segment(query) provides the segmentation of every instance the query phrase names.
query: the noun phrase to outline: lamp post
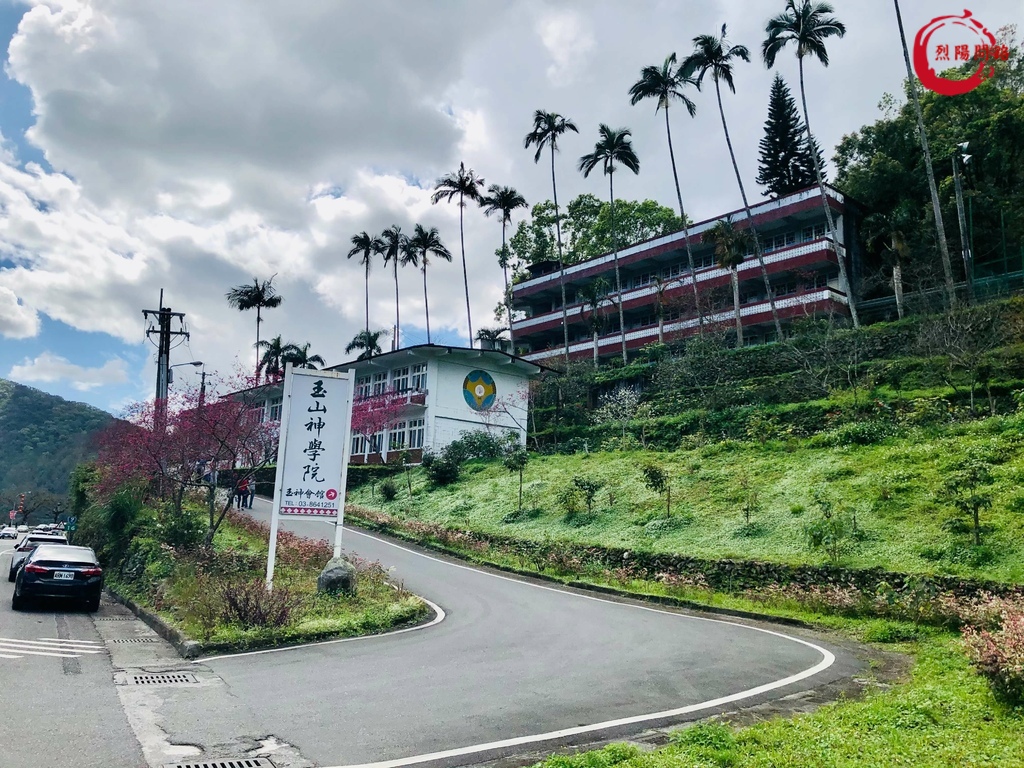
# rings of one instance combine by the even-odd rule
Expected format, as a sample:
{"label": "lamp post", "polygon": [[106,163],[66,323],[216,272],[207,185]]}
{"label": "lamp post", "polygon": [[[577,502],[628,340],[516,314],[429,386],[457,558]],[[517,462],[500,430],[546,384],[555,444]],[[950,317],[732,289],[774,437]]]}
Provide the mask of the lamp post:
{"label": "lamp post", "polygon": [[191,362],[181,363],[169,366],[168,369],[167,381],[168,385],[173,383],[173,374],[172,372],[173,368],[182,366],[186,365],[190,365],[196,367],[201,367],[205,364],[201,361],[189,361]]}
{"label": "lamp post", "polygon": [[966,153],[969,142],[958,143],[958,152],[954,153],[952,160],[956,200],[959,223],[962,254],[964,264],[968,301],[972,306],[975,302],[973,279],[973,255],[969,246],[964,207],[963,194],[960,170],[961,162],[966,166],[972,156]]}

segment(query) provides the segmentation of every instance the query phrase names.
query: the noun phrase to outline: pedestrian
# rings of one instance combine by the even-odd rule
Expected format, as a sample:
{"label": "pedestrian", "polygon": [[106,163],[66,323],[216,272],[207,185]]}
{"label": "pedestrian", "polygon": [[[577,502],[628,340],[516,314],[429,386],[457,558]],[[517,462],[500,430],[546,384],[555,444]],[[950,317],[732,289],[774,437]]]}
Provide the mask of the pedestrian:
{"label": "pedestrian", "polygon": [[253,503],[256,493],[255,489],[257,485],[254,478],[253,481],[249,484],[248,493],[248,508],[252,510]]}
{"label": "pedestrian", "polygon": [[238,509],[245,508],[249,490],[249,485],[248,478],[243,478],[236,486],[236,506]]}

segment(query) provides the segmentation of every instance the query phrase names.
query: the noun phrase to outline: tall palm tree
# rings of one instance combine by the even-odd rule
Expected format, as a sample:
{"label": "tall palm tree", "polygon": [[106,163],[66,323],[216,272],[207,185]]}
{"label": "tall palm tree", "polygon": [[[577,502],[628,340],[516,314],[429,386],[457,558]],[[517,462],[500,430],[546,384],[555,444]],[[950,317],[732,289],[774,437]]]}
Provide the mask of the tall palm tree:
{"label": "tall palm tree", "polygon": [[940,253],[943,268],[948,306],[956,307],[957,299],[955,292],[950,258],[933,166],[917,89],[917,80],[914,74],[909,54],[898,0],[894,0],[895,9],[907,73],[908,85],[916,116],[919,137],[924,157],[926,174],[928,182]]}
{"label": "tall palm tree", "polygon": [[672,142],[669,117],[669,105],[674,100],[678,100],[684,105],[691,117],[695,116],[696,108],[694,102],[681,90],[686,86],[696,86],[695,81],[690,77],[683,76],[682,68],[676,66],[677,56],[673,51],[665,60],[660,67],[652,65],[642,68],[640,79],[630,87],[631,105],[635,105],[645,98],[653,98],[657,100],[656,112],[664,108],[666,129],[671,163],[684,235],[695,305],[698,315],[699,330],[703,334],[703,318],[701,310],[691,244],[689,237],[688,223],[683,204]]}
{"label": "tall palm tree", "polygon": [[427,343],[431,344],[431,335],[429,321],[429,309],[427,285],[427,271],[430,255],[452,262],[452,255],[440,239],[438,229],[432,226],[429,230],[416,223],[413,236],[408,241],[407,246],[413,265],[418,259],[423,277],[424,300],[427,335]]}
{"label": "tall palm tree", "polygon": [[369,304],[368,283],[371,264],[374,256],[383,253],[383,241],[378,237],[374,237],[364,231],[351,237],[352,248],[348,252],[347,257],[360,256],[360,263],[365,267],[365,305],[366,309],[365,330],[369,332]]}
{"label": "tall palm tree", "polygon": [[258,384],[260,373],[260,324],[262,320],[261,313],[263,309],[275,308],[279,306],[283,299],[271,284],[276,274],[269,279],[261,282],[254,276],[252,285],[242,285],[231,288],[225,295],[229,305],[243,311],[256,309],[257,313],[256,336],[256,376]]}
{"label": "tall palm tree", "polygon": [[595,146],[594,151],[581,157],[578,162],[578,168],[586,178],[599,164],[609,180],[610,210],[613,235],[613,256],[615,268],[616,288],[618,299],[619,328],[622,345],[622,355],[623,363],[627,363],[627,358],[621,282],[618,257],[618,237],[615,225],[615,209],[613,177],[617,165],[622,165],[637,174],[639,173],[639,161],[632,147],[630,137],[632,132],[627,128],[613,129],[602,123],[599,127],[599,139]]}
{"label": "tall palm tree", "polygon": [[318,366],[324,366],[325,360],[318,354],[310,354],[310,350],[311,344],[308,342],[300,346],[295,344],[288,345],[292,349],[285,352],[283,356],[283,362],[292,364],[294,368],[299,368],[316,370]]}
{"label": "tall palm tree", "polygon": [[600,277],[579,289],[579,294],[588,310],[587,322],[591,331],[593,342],[593,361],[595,370],[599,367],[599,335],[605,324],[605,316],[600,312],[602,303],[607,299],[610,286],[605,277]]}
{"label": "tall palm tree", "polygon": [[509,340],[510,344],[514,344],[514,334],[512,328],[512,314],[511,298],[509,290],[508,268],[509,262],[506,241],[506,235],[507,225],[511,223],[511,215],[516,209],[528,207],[524,197],[511,187],[493,184],[487,190],[488,194],[479,201],[484,210],[485,215],[489,216],[494,213],[501,213],[502,237],[502,242],[500,264],[503,270],[505,291],[505,301],[508,319]]}
{"label": "tall palm tree", "polygon": [[369,359],[382,353],[380,342],[381,337],[386,337],[389,333],[386,329],[371,331],[360,331],[345,348],[345,353],[347,354],[357,349],[362,350],[356,361]]}
{"label": "tall palm tree", "polygon": [[550,149],[553,198],[555,214],[556,238],[561,296],[564,344],[564,361],[568,364],[569,344],[563,250],[560,228],[560,220],[555,172],[555,154],[558,150],[557,139],[568,131],[579,132],[573,121],[557,113],[536,110],[534,115],[533,130],[524,137],[524,148],[537,147],[534,159],[536,165],[546,147]]}
{"label": "tall palm tree", "polygon": [[860,326],[855,298],[847,271],[844,251],[839,240],[832,212],[827,200],[818,152],[814,151],[814,142],[810,128],[804,77],[804,58],[809,55],[817,58],[824,66],[828,67],[827,37],[844,37],[846,26],[831,14],[834,10],[829,3],[804,0],[787,0],[785,11],[768,21],[766,27],[766,38],[762,45],[762,57],[768,69],[774,66],[777,55],[790,42],[795,43],[798,62],[800,89],[808,151],[812,159],[830,236],[835,246],[843,290],[846,294],[854,327]]}
{"label": "tall palm tree", "polygon": [[743,334],[738,277],[738,267],[742,264],[745,255],[750,248],[752,238],[749,230],[737,230],[728,217],[715,223],[708,234],[714,244],[716,261],[719,267],[729,270],[733,294],[736,332],[736,346],[740,349],[743,345]]}
{"label": "tall palm tree", "polygon": [[266,376],[268,381],[272,379],[277,380],[284,374],[284,363],[288,361],[288,356],[297,350],[294,344],[283,342],[282,337],[278,335],[270,340],[264,340],[257,342],[257,348],[263,351],[259,365],[260,369]]}
{"label": "tall palm tree", "polygon": [[509,341],[502,335],[506,328],[496,328],[492,329],[484,328],[478,330],[475,338],[479,341],[489,343],[493,349],[500,349],[502,342]]}
{"label": "tall palm tree", "polygon": [[911,250],[910,239],[918,224],[911,204],[906,200],[902,200],[889,210],[873,213],[864,220],[865,239],[870,243],[880,242],[892,261],[892,279],[898,317],[901,320],[905,314],[904,289],[902,275],[902,267],[907,260]]}
{"label": "tall palm tree", "polygon": [[381,251],[386,265],[389,261],[393,264],[395,286],[396,306],[396,320],[393,341],[393,348],[397,350],[400,346],[400,310],[398,269],[400,265],[404,266],[407,262],[406,254],[407,250],[406,246],[408,237],[403,234],[399,225],[393,225],[383,231],[380,237],[382,247]]}
{"label": "tall palm tree", "polygon": [[682,63],[682,73],[689,78],[697,71],[696,83],[699,88],[704,78],[709,72],[714,83],[723,130],[747,218],[755,255],[758,260],[777,336],[782,340],[782,331],[761,247],[729,134],[722,101],[720,83],[724,82],[734,94],[733,67],[734,60],[750,61],[749,49],[741,45],[728,45],[726,41],[726,25],[722,24],[721,36],[703,35],[694,38],[694,50]]}
{"label": "tall palm tree", "polygon": [[464,225],[463,216],[467,198],[473,201],[479,202],[482,196],[480,190],[484,184],[484,179],[477,177],[474,170],[465,168],[464,161],[457,172],[447,174],[436,181],[435,191],[431,199],[433,205],[443,200],[450,202],[457,196],[459,201],[460,229],[460,239],[465,288],[469,344],[472,348],[473,335],[464,240]]}

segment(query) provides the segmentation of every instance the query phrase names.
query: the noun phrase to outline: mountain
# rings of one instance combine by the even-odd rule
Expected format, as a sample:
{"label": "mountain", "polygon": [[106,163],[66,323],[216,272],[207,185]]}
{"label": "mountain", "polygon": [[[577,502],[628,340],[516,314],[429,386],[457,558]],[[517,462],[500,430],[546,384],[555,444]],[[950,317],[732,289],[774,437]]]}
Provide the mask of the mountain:
{"label": "mountain", "polygon": [[114,419],[110,414],[88,405],[69,401],[11,381],[0,379],[0,497],[30,491],[43,491],[63,495],[67,492],[70,473],[77,464],[93,456],[92,437]]}

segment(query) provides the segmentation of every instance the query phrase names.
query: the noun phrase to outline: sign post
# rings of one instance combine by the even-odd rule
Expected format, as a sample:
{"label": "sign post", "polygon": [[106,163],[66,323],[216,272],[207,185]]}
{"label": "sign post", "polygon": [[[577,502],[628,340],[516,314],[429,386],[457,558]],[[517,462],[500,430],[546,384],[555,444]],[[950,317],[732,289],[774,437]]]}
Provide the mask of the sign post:
{"label": "sign post", "polygon": [[298,369],[287,363],[285,370],[281,425],[275,481],[275,492],[271,520],[266,582],[268,590],[272,589],[277,537],[281,517],[325,519],[335,521],[334,557],[340,556],[350,432],[353,388],[353,372],[318,371]]}

